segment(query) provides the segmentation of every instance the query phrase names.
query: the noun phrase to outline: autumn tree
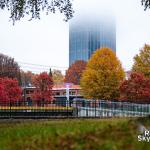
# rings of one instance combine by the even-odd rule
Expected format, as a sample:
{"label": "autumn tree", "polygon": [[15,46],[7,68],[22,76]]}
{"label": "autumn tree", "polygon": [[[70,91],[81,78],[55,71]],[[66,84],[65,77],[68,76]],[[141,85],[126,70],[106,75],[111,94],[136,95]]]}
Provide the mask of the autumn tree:
{"label": "autumn tree", "polygon": [[144,77],[149,77],[150,79],[150,45],[145,44],[145,46],[141,49],[139,54],[137,54],[134,58],[134,63],[132,69],[132,71],[142,73],[146,76]]}
{"label": "autumn tree", "polygon": [[41,103],[45,104],[43,103],[48,102],[52,100],[52,93],[53,81],[51,76],[50,76],[45,72],[44,72],[40,74],[35,76],[34,79],[33,83],[36,88],[35,92],[34,93],[32,98],[36,101],[38,101],[38,103]]}
{"label": "autumn tree", "polygon": [[7,99],[8,101],[8,97],[7,94],[5,90],[4,82],[2,81],[5,79],[1,78],[0,79],[0,104],[3,105],[4,101],[5,103]]}
{"label": "autumn tree", "polygon": [[15,79],[13,79],[5,77],[6,78],[0,78],[0,90],[1,88],[0,92],[1,90],[0,94],[0,98],[1,102],[6,103],[7,103],[7,104],[11,102],[12,104],[16,102],[21,100],[21,96],[22,92],[21,88],[18,84],[18,81]]}
{"label": "autumn tree", "polygon": [[73,17],[73,13],[74,13],[72,6],[72,0],[1,0],[0,3],[0,7],[1,9],[5,9],[6,8],[10,13],[10,17],[13,21],[14,23],[17,20],[19,20],[24,17],[24,16],[29,15],[31,19],[40,19],[40,14],[41,16],[42,11],[46,11],[46,14],[49,14],[50,12],[55,13],[57,9],[58,10],[62,13],[64,14],[65,18],[66,21]]}
{"label": "autumn tree", "polygon": [[72,83],[78,85],[79,85],[81,76],[86,67],[86,63],[87,64],[85,61],[79,60],[75,62],[68,68],[68,70],[66,72],[65,78],[65,82]]}
{"label": "autumn tree", "polygon": [[18,64],[14,59],[15,58],[12,58],[3,54],[0,54],[0,77],[1,77],[16,78],[18,78],[16,79],[20,82],[18,83],[21,83],[20,72],[20,68]]}
{"label": "autumn tree", "polygon": [[138,102],[143,103],[147,102],[150,103],[150,78],[145,78],[144,75],[143,75],[139,73],[132,73],[129,79],[128,80],[124,80],[122,83],[120,87],[121,97],[120,99],[125,101]]}
{"label": "autumn tree", "polygon": [[35,74],[30,71],[24,72],[26,71],[21,70],[21,80],[22,86],[27,86],[32,85]]}
{"label": "autumn tree", "polygon": [[16,79],[6,78],[4,80],[5,91],[6,90],[8,98],[9,99],[13,102],[17,101],[21,99],[21,93],[22,91],[19,85],[18,86],[18,81]]}
{"label": "autumn tree", "polygon": [[97,49],[91,57],[87,64],[86,70],[83,73],[81,80],[81,86],[83,90],[83,93],[86,98],[99,99],[110,100],[117,99],[119,96],[119,87],[120,83],[124,78],[125,75],[120,62],[113,51],[111,49],[107,48],[100,48],[102,49]]}
{"label": "autumn tree", "polygon": [[54,69],[52,72],[52,75],[53,81],[55,85],[58,84],[63,84],[64,80],[64,77],[61,71],[59,70]]}

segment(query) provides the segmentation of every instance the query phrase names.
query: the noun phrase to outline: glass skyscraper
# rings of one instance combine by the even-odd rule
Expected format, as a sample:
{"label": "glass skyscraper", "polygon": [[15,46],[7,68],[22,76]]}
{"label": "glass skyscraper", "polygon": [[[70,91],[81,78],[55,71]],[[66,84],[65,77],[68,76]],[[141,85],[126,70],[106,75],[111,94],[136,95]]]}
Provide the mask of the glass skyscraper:
{"label": "glass skyscraper", "polygon": [[104,47],[108,47],[112,49],[115,53],[116,49],[116,25],[115,18],[113,17],[104,17],[104,16],[97,19],[91,18],[85,19],[85,18],[78,20],[75,19],[70,22],[69,27],[69,65],[70,65],[76,61],[79,60],[83,60],[87,61],[91,56],[94,51],[98,48]]}

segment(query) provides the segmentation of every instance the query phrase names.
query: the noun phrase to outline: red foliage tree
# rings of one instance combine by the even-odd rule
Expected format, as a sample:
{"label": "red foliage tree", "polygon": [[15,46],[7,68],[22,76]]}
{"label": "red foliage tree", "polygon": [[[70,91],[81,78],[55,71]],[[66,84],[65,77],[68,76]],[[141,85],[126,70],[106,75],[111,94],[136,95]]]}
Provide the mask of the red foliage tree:
{"label": "red foliage tree", "polygon": [[87,64],[85,61],[79,60],[77,61],[70,66],[66,72],[65,78],[65,82],[73,83],[77,85],[81,84],[80,83],[80,79],[82,74],[86,67],[86,63]]}
{"label": "red foliage tree", "polygon": [[52,77],[45,72],[42,73],[34,77],[33,82],[33,83],[36,88],[35,92],[34,92],[32,97],[33,99],[34,100],[40,102],[48,102],[52,100],[52,92],[53,82]]}
{"label": "red foliage tree", "polygon": [[2,103],[6,101],[7,98],[8,100],[7,94],[4,87],[4,83],[2,78],[0,78],[0,102]]}
{"label": "red foliage tree", "polygon": [[136,73],[132,73],[129,79],[122,82],[121,87],[120,85],[121,100],[128,100],[133,102],[146,103],[150,103],[150,78],[145,78],[142,74]]}
{"label": "red foliage tree", "polygon": [[6,78],[4,80],[5,91],[6,90],[8,98],[9,99],[13,102],[15,102],[21,99],[21,95],[22,91],[18,84],[18,81],[16,79]]}
{"label": "red foliage tree", "polygon": [[6,103],[4,104],[8,103],[7,104],[11,102],[13,103],[17,101],[21,100],[21,95],[22,91],[18,84],[18,81],[15,79],[7,78],[8,77],[4,78],[0,78],[0,97],[1,103]]}

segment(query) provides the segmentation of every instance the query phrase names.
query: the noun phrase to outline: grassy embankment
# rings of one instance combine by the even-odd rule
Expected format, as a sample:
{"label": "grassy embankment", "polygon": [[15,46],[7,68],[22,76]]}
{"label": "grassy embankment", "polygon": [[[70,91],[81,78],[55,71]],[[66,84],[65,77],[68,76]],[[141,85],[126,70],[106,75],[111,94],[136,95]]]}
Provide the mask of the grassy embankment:
{"label": "grassy embankment", "polygon": [[[76,119],[74,120],[51,120],[47,121],[37,120],[13,121],[0,122],[0,150],[56,150],[69,150],[73,149],[78,150],[99,150],[97,149],[104,150],[150,150],[150,143],[146,142],[137,142],[137,135],[139,134],[137,130],[137,123],[135,119],[92,119],[88,120],[84,119]],[[150,120],[146,119],[141,121],[147,126],[150,125]]]}

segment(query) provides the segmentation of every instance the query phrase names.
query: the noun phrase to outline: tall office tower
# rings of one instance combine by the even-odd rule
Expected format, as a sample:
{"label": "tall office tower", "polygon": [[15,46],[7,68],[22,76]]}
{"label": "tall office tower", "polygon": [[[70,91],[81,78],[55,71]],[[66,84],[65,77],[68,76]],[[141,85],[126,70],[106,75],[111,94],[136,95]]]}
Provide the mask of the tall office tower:
{"label": "tall office tower", "polygon": [[74,18],[70,21],[69,28],[69,65],[70,65],[76,61],[78,60],[82,60],[87,61],[91,56],[96,49],[103,47],[107,47],[111,48],[115,53],[116,49],[116,26],[115,17],[113,16],[104,15],[100,16],[92,17],[78,18]]}

